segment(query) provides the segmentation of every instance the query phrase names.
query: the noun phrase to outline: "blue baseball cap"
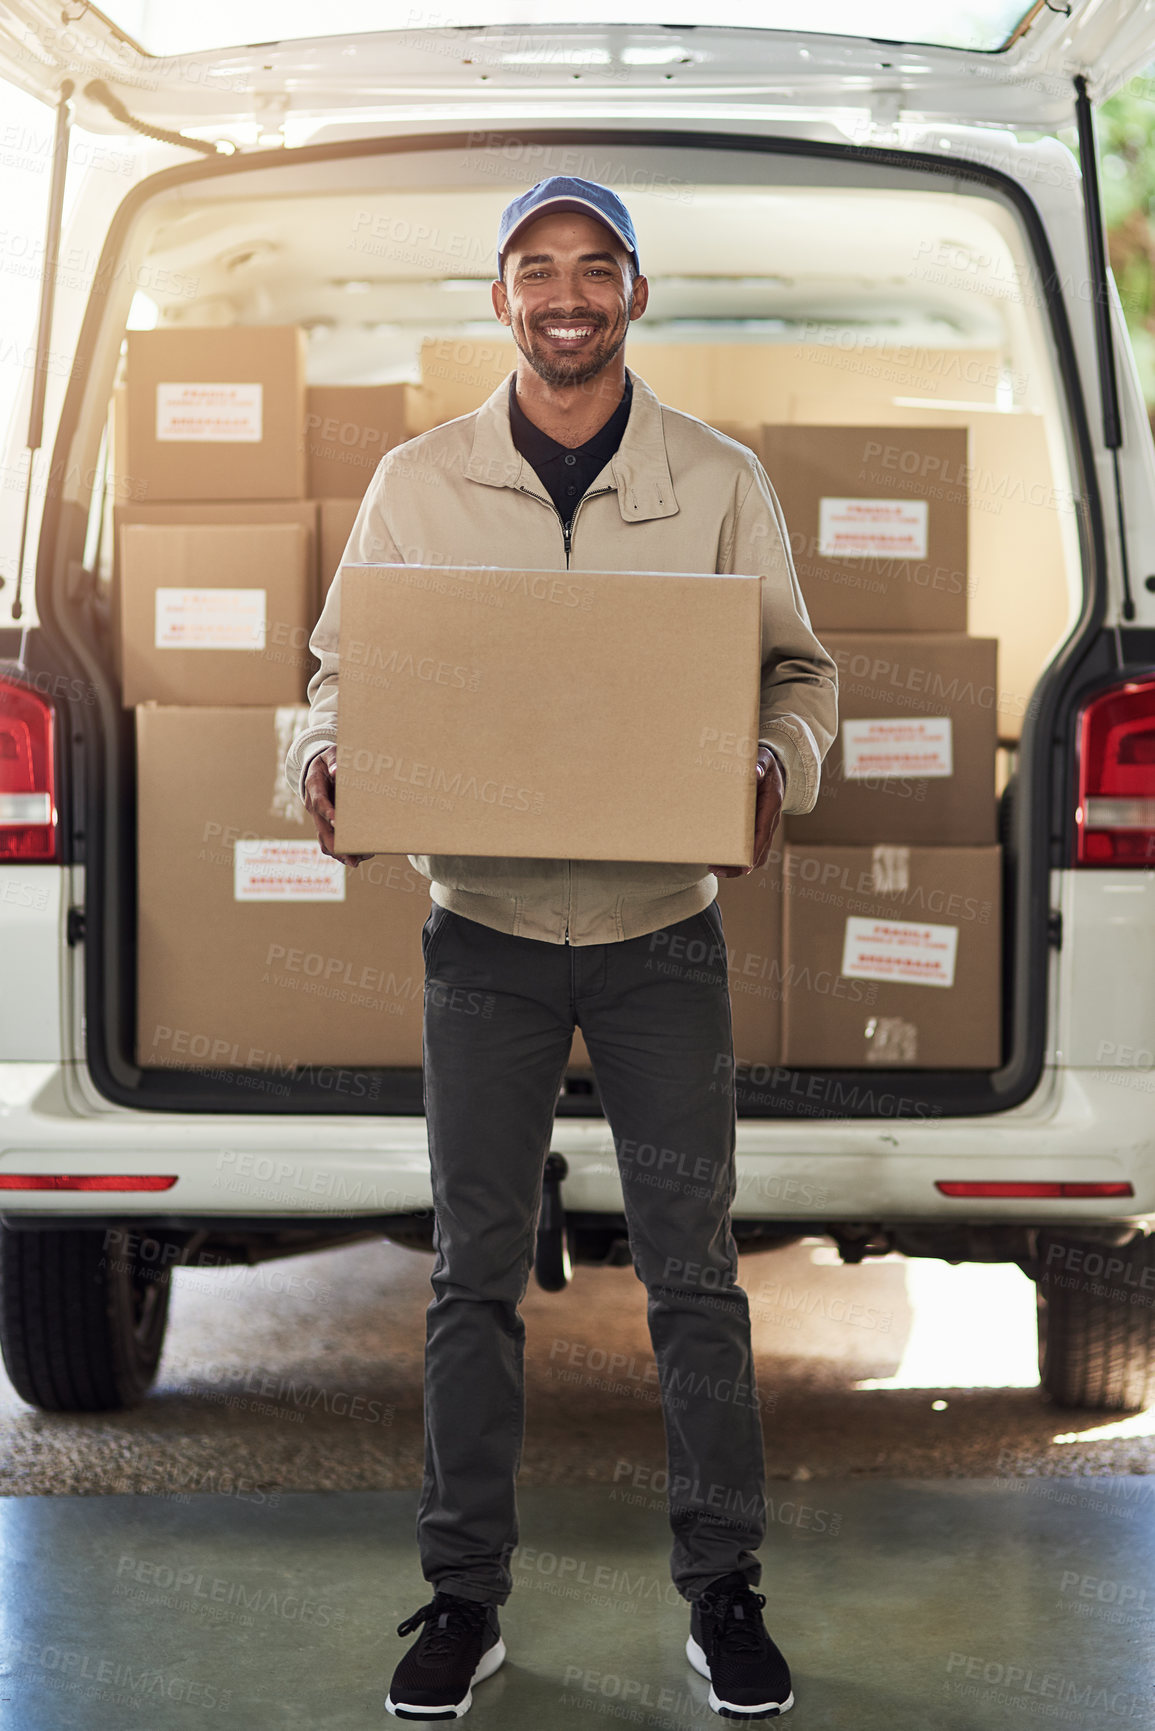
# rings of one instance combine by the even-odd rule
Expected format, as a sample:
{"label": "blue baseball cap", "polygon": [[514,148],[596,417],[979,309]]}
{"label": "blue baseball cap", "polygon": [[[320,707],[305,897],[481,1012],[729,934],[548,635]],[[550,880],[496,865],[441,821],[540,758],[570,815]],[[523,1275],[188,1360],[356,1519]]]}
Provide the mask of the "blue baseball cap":
{"label": "blue baseball cap", "polygon": [[637,273],[641,275],[635,233],[629,213],[620,198],[606,186],[576,177],[553,176],[539,182],[507,205],[500,218],[498,236],[498,277],[502,275],[504,254],[517,229],[530,219],[549,211],[577,211],[592,215],[612,230],[630,253]]}

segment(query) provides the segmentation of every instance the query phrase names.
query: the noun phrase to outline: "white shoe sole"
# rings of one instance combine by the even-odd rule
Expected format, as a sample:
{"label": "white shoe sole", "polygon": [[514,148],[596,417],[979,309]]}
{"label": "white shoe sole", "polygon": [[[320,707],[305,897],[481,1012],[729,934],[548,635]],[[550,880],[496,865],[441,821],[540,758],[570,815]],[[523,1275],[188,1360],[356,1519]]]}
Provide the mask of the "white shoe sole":
{"label": "white shoe sole", "polygon": [[794,1705],[794,1697],[792,1691],[783,1702],[768,1702],[758,1705],[738,1705],[721,1700],[714,1691],[710,1670],[704,1651],[691,1635],[687,1639],[686,1654],[689,1661],[697,1672],[711,1682],[709,1698],[709,1705],[714,1711],[727,1716],[739,1718],[769,1717],[782,1714]]}
{"label": "white shoe sole", "polygon": [[391,1695],[386,1698],[386,1709],[389,1714],[407,1719],[431,1721],[456,1719],[468,1712],[472,1704],[472,1687],[493,1674],[506,1659],[506,1648],[501,1638],[484,1653],[470,1682],[470,1686],[462,1700],[455,1704],[449,1703],[436,1707],[428,1707],[393,1701]]}

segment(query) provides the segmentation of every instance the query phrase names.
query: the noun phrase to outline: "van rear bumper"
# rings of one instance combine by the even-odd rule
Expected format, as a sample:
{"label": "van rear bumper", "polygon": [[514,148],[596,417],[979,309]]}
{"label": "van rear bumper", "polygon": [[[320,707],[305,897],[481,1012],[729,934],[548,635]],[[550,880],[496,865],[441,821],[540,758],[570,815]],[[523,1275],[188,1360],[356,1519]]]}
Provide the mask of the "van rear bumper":
{"label": "van rear bumper", "polygon": [[[851,1120],[805,1118],[739,1122],[736,1218],[817,1224],[830,1221],[1064,1223],[1155,1220],[1155,1071],[1051,1067],[1028,1102],[995,1117]],[[0,1190],[0,1216],[214,1216],[344,1218],[426,1212],[431,1204],[425,1124],[421,1117],[206,1115],[148,1113],[108,1107],[85,1087],[80,1066],[39,1063],[0,1063],[0,1182],[18,1174],[172,1176],[176,1182],[164,1191]],[[609,1126],[600,1118],[558,1118],[551,1145],[567,1160],[566,1208],[587,1213],[621,1213],[622,1202]],[[1132,1198],[952,1200],[935,1188],[939,1182],[961,1179],[1131,1182]],[[695,1182],[677,1151],[643,1144],[630,1155],[658,1186]]]}

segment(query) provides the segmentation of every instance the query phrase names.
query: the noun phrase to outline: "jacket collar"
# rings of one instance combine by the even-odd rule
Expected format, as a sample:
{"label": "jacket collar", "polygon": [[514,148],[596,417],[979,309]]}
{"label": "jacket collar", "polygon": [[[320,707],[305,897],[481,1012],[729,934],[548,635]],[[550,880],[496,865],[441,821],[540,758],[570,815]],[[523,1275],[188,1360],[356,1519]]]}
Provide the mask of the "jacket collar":
{"label": "jacket collar", "polygon": [[[633,391],[630,414],[621,443],[608,465],[611,483],[617,493],[620,513],[625,522],[673,516],[678,510],[664,438],[661,403],[654,392],[629,368]],[[464,471],[466,478],[488,485],[513,487],[532,491],[547,499],[533,467],[527,465],[513,443],[508,410],[509,374],[476,412],[472,450]]]}

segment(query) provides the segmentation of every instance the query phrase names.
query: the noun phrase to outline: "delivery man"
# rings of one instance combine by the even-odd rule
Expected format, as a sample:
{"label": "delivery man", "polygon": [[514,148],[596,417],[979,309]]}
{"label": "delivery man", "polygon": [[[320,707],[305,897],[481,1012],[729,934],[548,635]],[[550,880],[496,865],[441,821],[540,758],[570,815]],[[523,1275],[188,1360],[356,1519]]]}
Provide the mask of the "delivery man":
{"label": "delivery man", "polygon": [[[576,1024],[582,1028],[615,1144],[635,1269],[645,1288],[667,1440],[673,1581],[692,1607],[687,1658],[711,1682],[710,1705],[726,1717],[771,1717],[793,1704],[788,1666],[762,1624],[757,1549],[764,1536],[764,1456],[748,1315],[729,1218],[735,1187],[735,1109],[729,991],[716,879],[742,867],[461,856],[410,856],[431,883],[432,910],[425,926],[424,1085],[436,1226],[425,1361],[426,1457],[417,1529],[423,1573],[435,1596],[397,1630],[422,1633],[396,1667],[386,1706],[401,1719],[454,1719],[469,1710],[472,1687],[505,1659],[497,1612],[513,1588],[509,1562],[518,1540],[515,1488],[523,1437],[523,1298],[532,1261],[545,1157]],[[666,407],[624,361],[625,336],[649,301],[630,214],[612,189],[579,178],[551,177],[512,201],[500,219],[493,307],[517,345],[517,367],[480,408],[393,449],[378,465],[352,530],[344,562],[749,574],[764,577],[755,864],[763,864],[780,814],[811,811],[836,723],[835,667],[811,631],[777,500],[755,455],[692,417]],[[322,849],[333,856],[341,580],[336,577],[310,643],[321,665],[309,684],[310,724],[291,746],[285,771],[313,816]],[[679,1153],[661,1184],[636,1150],[653,1146]]]}

